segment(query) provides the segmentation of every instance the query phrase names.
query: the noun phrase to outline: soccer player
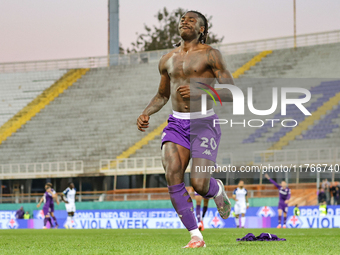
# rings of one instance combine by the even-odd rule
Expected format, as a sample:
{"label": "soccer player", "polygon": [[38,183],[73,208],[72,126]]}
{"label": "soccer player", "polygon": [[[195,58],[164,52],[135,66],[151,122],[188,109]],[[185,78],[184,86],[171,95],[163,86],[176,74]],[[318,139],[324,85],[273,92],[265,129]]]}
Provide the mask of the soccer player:
{"label": "soccer player", "polygon": [[51,218],[52,217],[56,225],[55,226],[56,229],[58,226],[57,220],[54,214],[54,198],[59,206],[59,202],[57,193],[52,189],[52,185],[51,183],[47,183],[45,186],[45,192],[43,196],[40,200],[37,206],[38,209],[43,201],[44,203],[43,210],[45,218],[44,219],[44,227],[42,228],[46,229],[46,225],[48,221],[49,222],[52,229],[53,226]]}
{"label": "soccer player", "polygon": [[275,181],[270,178],[268,174],[265,174],[265,177],[273,184],[279,189],[279,195],[278,214],[278,224],[277,228],[281,228],[281,223],[282,213],[283,211],[284,217],[283,228],[286,228],[286,224],[288,208],[288,202],[290,198],[291,194],[291,192],[289,188],[287,187],[287,183],[284,181],[281,182],[281,186],[276,183]]}
{"label": "soccer player", "polygon": [[76,190],[73,183],[71,182],[65,190],[61,194],[61,198],[65,203],[66,210],[68,215],[67,218],[67,220],[64,226],[66,228],[73,228],[71,223],[74,219],[74,213],[76,212],[75,201]]}
{"label": "soccer player", "polygon": [[241,228],[244,228],[246,218],[245,217],[246,211],[249,207],[249,204],[247,195],[247,191],[244,187],[244,181],[242,180],[240,180],[238,184],[238,187],[234,190],[233,195],[233,197],[235,201],[236,202],[234,207],[235,215],[235,222],[238,229],[239,227],[239,216],[241,213]]}
{"label": "soccer player", "polygon": [[[205,93],[201,89],[190,89],[190,80],[205,78],[205,80],[216,80],[221,84],[234,84],[233,79],[225,64],[221,52],[205,44],[208,34],[208,23],[206,17],[197,11],[188,11],[181,18],[178,26],[181,39],[176,48],[161,58],[159,63],[160,81],[158,91],[137,119],[138,129],[143,132],[148,128],[150,116],[160,110],[168,101],[171,95],[173,114],[169,116],[168,125],[164,128],[162,136],[162,160],[171,200],[173,205],[183,224],[191,234],[191,241],[183,248],[191,248],[206,247],[202,235],[198,228],[194,213],[192,200],[185,187],[184,178],[184,173],[188,165],[190,158],[192,158],[191,173],[191,184],[196,192],[205,198],[214,198],[220,215],[224,220],[230,216],[231,205],[222,182],[211,177],[211,171],[195,171],[195,167],[214,167],[221,135],[220,125],[213,125],[213,120],[219,117],[214,113],[212,100],[207,100],[206,115],[201,115],[201,95]],[[232,102],[232,93],[226,89],[221,89],[218,93],[222,101]],[[215,86],[210,82],[210,87]]]}
{"label": "soccer player", "polygon": [[[208,207],[209,199],[205,198],[204,198],[195,192],[196,208],[196,214],[198,225],[198,229],[201,231],[205,230],[204,229],[203,219],[207,211]],[[202,217],[201,216],[201,208],[202,198],[204,202],[203,206],[203,210]]]}

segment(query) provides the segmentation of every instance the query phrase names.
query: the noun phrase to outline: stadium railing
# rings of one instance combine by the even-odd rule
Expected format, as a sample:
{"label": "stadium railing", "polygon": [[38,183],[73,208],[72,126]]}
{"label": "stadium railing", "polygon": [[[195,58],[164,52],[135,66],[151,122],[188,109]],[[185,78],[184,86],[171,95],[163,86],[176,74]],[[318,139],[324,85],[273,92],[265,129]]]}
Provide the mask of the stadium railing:
{"label": "stadium railing", "polygon": [[37,178],[37,176],[44,177],[70,177],[77,176],[84,173],[83,161],[69,161],[67,162],[53,162],[31,163],[4,164],[0,164],[0,179],[18,179],[33,178]]}
{"label": "stadium railing", "polygon": [[[320,178],[330,178],[332,183],[339,178],[340,170],[340,148],[314,148],[312,149],[301,149],[279,150],[275,150],[255,151],[253,154],[253,165],[258,166],[268,166],[279,167],[283,166],[287,167],[287,171],[285,172],[286,180],[294,178],[298,184],[300,182],[299,178],[315,179],[317,188],[320,186]],[[263,177],[259,179],[262,180]]]}
{"label": "stadium railing", "polygon": [[[59,69],[84,68],[91,68],[106,67],[113,63],[116,65],[127,65],[140,64],[159,61],[160,57],[173,49],[165,49],[161,50],[144,52],[125,54],[121,54],[105,56],[80,58],[55,60],[20,62],[16,62],[0,63],[0,73],[8,72],[31,71],[35,71]],[[266,39],[226,44],[215,44],[214,47],[219,49],[224,54],[230,54],[228,55],[252,52],[258,52],[268,50],[272,50],[290,48],[294,47],[294,36],[286,36],[284,37]],[[296,38],[298,47],[334,43],[340,42],[340,30],[298,35]]]}
{"label": "stadium railing", "polygon": [[[100,163],[100,172],[103,173],[113,175],[124,175],[139,174],[146,173],[144,174],[157,173],[165,173],[162,164],[161,157],[137,157],[135,158],[113,159],[101,159],[99,165]],[[190,169],[188,167],[187,171]]]}
{"label": "stadium railing", "polygon": [[[113,159],[101,159],[99,163],[99,168],[100,173],[107,175],[115,176],[114,181],[114,191],[116,188],[117,176],[122,175],[129,175],[142,174],[144,175],[143,188],[145,188],[145,182],[147,174],[164,174],[164,169],[162,163],[161,157],[134,157],[136,158]],[[224,156],[222,160],[223,164],[228,164],[232,165],[232,153],[224,153]],[[190,173],[190,163],[185,171]]]}
{"label": "stadium railing", "polygon": [[338,173],[340,169],[340,148],[314,148],[312,149],[301,149],[279,150],[275,150],[255,151],[253,154],[253,164],[258,165],[264,164],[281,165],[289,166],[292,164],[298,165],[311,164],[327,164],[338,165]]}
{"label": "stadium railing", "polygon": [[[85,191],[77,192],[77,202],[95,201],[97,202],[110,201],[127,201],[148,200],[146,201],[155,200],[169,200],[170,198],[167,188],[148,188],[144,189],[123,189],[103,191]],[[278,197],[278,190],[271,184],[264,184],[262,185],[244,185],[248,192],[248,198],[259,198]],[[13,194],[3,194],[1,200],[2,203],[38,203],[43,194],[44,193],[33,193],[29,194],[23,193],[17,193]],[[312,193],[316,193],[316,183],[309,183],[307,184],[300,184],[296,185],[294,184],[289,186],[292,190],[292,194],[298,194],[301,198],[302,194],[301,191],[309,192],[309,197]],[[238,186],[236,185],[225,186],[228,196],[232,197],[233,190]],[[187,187],[190,194],[194,197],[194,191],[191,187]]]}
{"label": "stadium railing", "polygon": [[[113,175],[125,175],[147,173],[145,174],[158,173],[164,173],[161,157],[136,157],[134,158],[110,159],[100,159],[99,165],[100,173],[108,174]],[[232,153],[224,153],[222,160],[223,164],[233,164],[232,159]],[[186,171],[190,171],[189,164]]]}

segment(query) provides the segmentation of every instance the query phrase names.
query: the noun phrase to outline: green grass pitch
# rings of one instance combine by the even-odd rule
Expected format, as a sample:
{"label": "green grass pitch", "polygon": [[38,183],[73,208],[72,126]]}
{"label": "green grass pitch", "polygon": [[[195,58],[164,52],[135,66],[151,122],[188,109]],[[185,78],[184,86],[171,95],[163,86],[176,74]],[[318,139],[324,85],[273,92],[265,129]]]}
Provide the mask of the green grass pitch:
{"label": "green grass pitch", "polygon": [[[108,230],[104,229],[84,230],[63,230],[59,229],[43,230],[31,230],[0,230],[0,254],[116,254],[226,254],[262,254],[340,254],[340,229],[206,229],[203,233],[207,247],[196,249],[181,249],[189,240],[189,233],[185,230]],[[257,235],[263,232],[268,232],[273,234],[277,234],[280,238],[286,238],[288,241],[270,242],[237,242],[236,239],[241,237],[250,232]]]}

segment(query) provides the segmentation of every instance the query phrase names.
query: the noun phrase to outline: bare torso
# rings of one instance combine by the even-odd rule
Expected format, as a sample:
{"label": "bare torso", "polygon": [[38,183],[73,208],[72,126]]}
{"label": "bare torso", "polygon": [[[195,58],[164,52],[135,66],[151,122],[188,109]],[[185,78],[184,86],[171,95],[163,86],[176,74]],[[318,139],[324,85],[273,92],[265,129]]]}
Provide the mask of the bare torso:
{"label": "bare torso", "polygon": [[[201,110],[201,104],[199,100],[194,101],[187,98],[183,98],[177,90],[179,86],[190,85],[190,80],[194,78],[194,79],[203,78],[216,78],[208,62],[210,46],[206,45],[199,44],[196,50],[188,51],[186,52],[181,50],[181,46],[177,48],[163,57],[166,58],[164,65],[170,79],[170,88],[172,108],[174,111],[183,112],[195,112]],[[207,109],[212,108],[212,101],[208,101]]]}
{"label": "bare torso", "polygon": [[[160,83],[156,94],[149,103],[137,120],[137,125],[139,130],[144,132],[148,125],[148,121],[151,115],[159,111],[168,101],[171,97],[172,109],[178,112],[201,112],[201,96],[203,91],[197,88],[206,88],[205,86],[196,82],[202,82],[213,87],[216,81],[221,84],[234,84],[232,76],[226,68],[223,57],[219,51],[207,45],[199,43],[190,43],[188,47],[182,46],[178,47],[162,57],[159,63]],[[220,101],[232,102],[232,95],[228,89],[218,91]],[[213,100],[207,100],[207,110],[211,109],[213,105]]]}

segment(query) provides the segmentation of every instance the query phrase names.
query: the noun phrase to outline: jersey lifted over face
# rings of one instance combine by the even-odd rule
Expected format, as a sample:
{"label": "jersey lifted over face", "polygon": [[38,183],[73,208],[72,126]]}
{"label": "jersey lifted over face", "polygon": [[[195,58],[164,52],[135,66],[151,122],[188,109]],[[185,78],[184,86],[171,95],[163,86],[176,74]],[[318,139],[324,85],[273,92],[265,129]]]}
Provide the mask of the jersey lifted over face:
{"label": "jersey lifted over face", "polygon": [[65,195],[65,199],[68,203],[72,204],[70,203],[75,203],[75,202],[76,189],[75,188],[71,189],[69,187],[63,191],[64,197]]}

